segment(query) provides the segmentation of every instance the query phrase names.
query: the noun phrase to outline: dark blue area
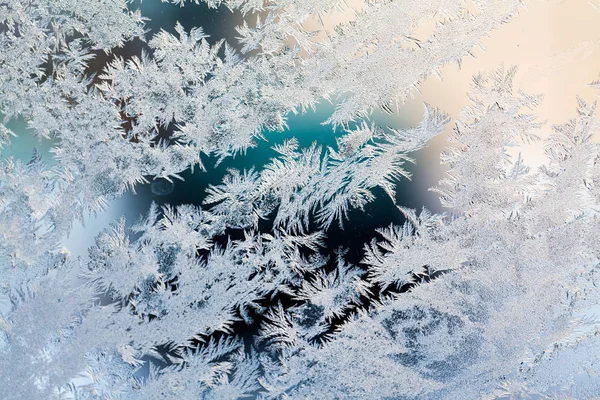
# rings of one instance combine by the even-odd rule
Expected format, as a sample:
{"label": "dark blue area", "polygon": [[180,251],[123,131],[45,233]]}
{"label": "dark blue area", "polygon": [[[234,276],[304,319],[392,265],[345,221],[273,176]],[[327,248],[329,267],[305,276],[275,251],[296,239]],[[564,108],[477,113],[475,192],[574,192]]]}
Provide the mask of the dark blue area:
{"label": "dark blue area", "polygon": [[133,10],[139,9],[144,17],[149,19],[145,25],[150,37],[160,31],[161,29],[173,34],[176,34],[174,27],[178,21],[188,32],[193,28],[201,27],[206,34],[210,35],[209,42],[213,44],[222,39],[224,39],[230,44],[235,46],[237,33],[235,27],[242,24],[243,18],[239,11],[232,11],[226,7],[220,7],[216,9],[208,7],[205,3],[196,4],[192,1],[188,1],[184,7],[170,3],[164,3],[159,0],[147,0],[145,1],[135,0],[128,7]]}
{"label": "dark blue area", "polygon": [[[301,147],[308,147],[314,142],[323,147],[335,147],[335,138],[343,133],[341,130],[333,131],[330,125],[321,125],[333,111],[333,106],[327,103],[321,103],[315,112],[311,111],[303,115],[290,115],[287,121],[289,129],[283,132],[268,132],[264,134],[266,141],[257,139],[257,147],[248,149],[246,153],[227,158],[216,166],[217,158],[203,155],[202,160],[206,170],[202,171],[198,168],[186,171],[181,174],[185,181],[175,181],[171,192],[165,195],[157,195],[151,184],[136,186],[136,194],[132,198],[137,210],[142,214],[146,212],[153,201],[160,205],[172,205],[193,204],[201,206],[208,186],[220,184],[228,169],[233,168],[240,170],[254,168],[258,171],[273,158],[278,155],[271,147],[295,136]],[[325,252],[332,255],[335,250],[341,247],[348,249],[347,260],[358,264],[362,258],[364,245],[377,235],[375,230],[393,224],[402,224],[405,219],[392,200],[382,189],[376,189],[374,193],[377,198],[362,210],[351,210],[342,230],[336,223],[329,229]],[[412,180],[402,179],[397,182],[396,204],[419,210],[424,206],[433,211],[440,211],[439,200],[434,193],[426,190],[438,182],[433,182],[428,186],[419,180],[429,178],[421,172],[428,166],[404,165],[414,175]],[[413,154],[414,158],[419,159],[423,153],[432,150],[427,148]],[[261,225],[270,228],[270,223]]]}
{"label": "dark blue area", "polygon": [[[334,132],[330,126],[321,124],[333,113],[333,105],[322,101],[315,112],[310,111],[302,115],[287,115],[289,129],[283,132],[264,132],[266,141],[257,139],[257,147],[248,149],[246,153],[225,159],[218,166],[216,157],[201,156],[205,171],[198,169],[185,171],[181,175],[185,181],[175,181],[173,186],[154,182],[154,193],[150,184],[136,187],[137,194],[133,196],[135,207],[140,214],[145,214],[152,200],[160,205],[202,204],[207,186],[220,184],[228,169],[233,168],[240,170],[254,168],[258,171],[277,154],[271,147],[295,136],[301,148],[308,147],[314,142],[324,147],[335,146],[335,137],[343,134],[339,130]],[[140,8],[144,16],[151,19],[146,24],[150,34],[156,33],[161,29],[174,33],[174,27],[177,21],[188,31],[195,27],[202,27],[205,33],[211,36],[209,42],[214,43],[223,38],[235,46],[236,26],[242,23],[243,18],[238,11],[234,12],[223,6],[213,10],[204,4],[197,5],[190,1],[183,7],[157,0],[140,2],[136,0],[129,7],[133,9]],[[332,252],[339,247],[349,248],[348,257],[357,262],[361,259],[363,246],[376,235],[375,229],[405,222],[402,214],[383,190],[375,190],[377,199],[366,206],[364,211],[352,209],[342,231],[336,224],[328,231],[327,252]],[[404,167],[413,174],[413,180],[402,179],[397,184],[396,204],[420,210],[424,206],[433,211],[441,211],[438,196],[426,189],[437,184],[439,177],[425,172],[427,168],[439,166],[420,165],[416,166],[408,164]],[[375,122],[379,119],[383,126],[392,121],[401,125],[394,128],[407,128],[411,121],[420,120],[412,115],[403,115],[402,110],[399,115],[376,117]],[[423,159],[422,155],[433,149],[425,149],[413,155],[416,160]],[[257,16],[248,16],[248,22]],[[161,191],[164,195],[155,195]]]}

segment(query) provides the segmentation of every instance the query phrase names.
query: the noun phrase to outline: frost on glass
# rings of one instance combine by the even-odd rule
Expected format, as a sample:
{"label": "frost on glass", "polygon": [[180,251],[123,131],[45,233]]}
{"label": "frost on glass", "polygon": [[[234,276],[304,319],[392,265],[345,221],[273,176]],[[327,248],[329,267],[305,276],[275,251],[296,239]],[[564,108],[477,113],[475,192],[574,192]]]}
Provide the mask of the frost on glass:
{"label": "frost on glass", "polygon": [[[37,150],[29,162],[5,157],[0,162],[0,396],[4,399],[227,399],[502,398],[569,393],[581,398],[598,396],[598,343],[593,312],[599,300],[597,285],[600,160],[594,136],[600,128],[593,105],[574,98],[578,118],[548,128],[534,115],[541,98],[512,87],[516,68],[500,68],[474,77],[470,104],[463,109],[442,159],[449,171],[435,189],[448,212],[438,213],[397,205],[405,224],[380,227],[363,246],[361,263],[351,263],[347,248],[327,249],[326,238],[353,223],[352,218],[382,196],[395,201],[398,181],[409,178],[413,154],[451,123],[445,112],[426,105],[421,124],[407,129],[382,128],[368,120],[374,110],[391,112],[446,63],[459,62],[486,36],[518,14],[522,1],[367,1],[353,22],[341,24],[320,39],[301,24],[347,6],[344,1],[242,0],[204,1],[208,6],[236,8],[247,18],[238,29],[238,50],[223,41],[210,42],[201,27],[186,29],[180,24],[151,36],[144,31],[145,18],[125,1],[13,0],[0,3],[0,145],[11,145],[10,121],[21,117],[35,137],[52,142],[53,163],[47,166]],[[151,206],[140,221],[118,220],[97,236],[86,257],[76,258],[59,245],[77,221],[144,183],[157,195],[167,196],[188,168],[204,168],[200,154],[215,156],[219,162],[265,144],[263,132],[286,130],[286,116],[311,109],[324,98],[336,105],[324,122],[337,129],[336,144],[303,146],[294,138],[272,144],[275,155],[261,168],[230,169],[220,183],[207,186],[201,205]],[[510,157],[509,147],[540,140],[539,129],[554,130],[544,143],[549,162],[539,170],[528,169],[521,156]],[[426,21],[437,23],[429,37],[417,39],[411,33]],[[143,44],[138,55],[123,56],[118,49],[133,41]],[[102,56],[108,59],[97,75],[90,66]]]}

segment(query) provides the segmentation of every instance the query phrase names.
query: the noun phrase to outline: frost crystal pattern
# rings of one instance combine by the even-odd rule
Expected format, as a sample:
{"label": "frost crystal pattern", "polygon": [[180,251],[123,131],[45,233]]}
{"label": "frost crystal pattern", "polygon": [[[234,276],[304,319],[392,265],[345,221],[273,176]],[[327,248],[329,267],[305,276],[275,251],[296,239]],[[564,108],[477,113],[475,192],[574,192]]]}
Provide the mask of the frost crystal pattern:
{"label": "frost crystal pattern", "polygon": [[[21,120],[33,136],[52,147],[50,163],[35,149],[28,163],[11,156],[0,159],[0,399],[475,399],[599,397],[600,343],[593,311],[600,302],[596,272],[600,261],[600,152],[595,137],[600,129],[595,105],[574,98],[577,118],[549,128],[535,115],[542,98],[513,88],[517,67],[502,67],[473,77],[469,104],[462,110],[441,160],[448,172],[434,189],[447,212],[439,213],[393,204],[405,223],[379,227],[361,247],[361,259],[353,261],[347,246],[332,249],[329,240],[340,234],[377,201],[396,202],[399,182],[409,178],[415,152],[452,125],[446,112],[425,104],[421,122],[412,128],[393,129],[376,125],[371,119],[375,111],[393,112],[446,64],[459,62],[525,6],[521,0],[367,0],[349,21],[327,29],[326,17],[350,8],[343,0],[169,0],[185,8],[194,4],[232,9],[241,17],[236,43],[215,42],[200,26],[188,30],[180,23],[150,35],[137,5],[123,0],[0,0],[0,146],[10,146],[16,135],[10,124]],[[97,236],[86,257],[74,257],[60,244],[83,217],[103,210],[122,195],[148,184],[155,196],[169,199],[187,169],[207,170],[206,159],[217,164],[269,145],[275,155],[261,168],[229,168],[222,181],[209,183],[198,205],[153,205],[138,222],[119,219]],[[331,145],[302,145],[299,137],[266,144],[265,131],[286,131],[288,116],[313,110],[322,99],[336,105],[325,121],[337,134]],[[548,162],[537,171],[510,153],[511,147],[540,141],[539,129],[554,130],[544,142]],[[424,23],[433,23],[432,33],[418,39],[414,33]]]}

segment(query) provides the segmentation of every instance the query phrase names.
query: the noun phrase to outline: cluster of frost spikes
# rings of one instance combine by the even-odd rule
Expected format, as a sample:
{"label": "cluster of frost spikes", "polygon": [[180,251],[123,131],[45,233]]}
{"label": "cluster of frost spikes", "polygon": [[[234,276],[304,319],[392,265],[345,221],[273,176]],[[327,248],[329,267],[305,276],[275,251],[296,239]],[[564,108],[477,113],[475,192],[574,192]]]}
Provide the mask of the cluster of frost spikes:
{"label": "cluster of frost spikes", "polygon": [[[267,368],[262,382],[272,398],[394,398],[522,398],[535,394],[584,393],[597,395],[598,364],[595,358],[584,354],[597,351],[596,323],[591,312],[598,303],[597,274],[599,247],[597,177],[600,170],[599,146],[590,140],[600,129],[595,113],[596,105],[579,101],[577,119],[553,128],[557,132],[546,141],[550,163],[538,173],[528,173],[520,157],[512,161],[505,150],[520,140],[534,140],[538,124],[528,112],[536,106],[537,98],[512,92],[512,70],[500,70],[474,79],[474,103],[465,109],[453,138],[457,143],[445,160],[450,166],[449,177],[439,189],[448,204],[461,207],[455,215],[435,215],[403,209],[407,219],[405,226],[395,226],[379,231],[383,239],[365,247],[366,282],[380,291],[390,287],[410,285],[410,291],[380,298],[351,316],[326,342],[316,346],[299,333],[294,312],[271,314],[262,334],[271,344],[276,367]],[[578,387],[573,379],[587,375],[590,382]],[[435,277],[432,281],[416,280],[423,275]]]}
{"label": "cluster of frost spikes", "polygon": [[[447,63],[459,61],[486,36],[518,12],[521,1],[471,1],[478,10],[470,14],[463,0],[368,1],[352,23],[341,25],[318,41],[302,24],[344,7],[344,1],[244,0],[204,1],[208,6],[238,8],[249,18],[260,11],[262,20],[238,27],[243,58],[225,43],[209,44],[201,27],[187,31],[180,25],[146,39],[141,14],[128,10],[126,1],[14,0],[0,3],[0,112],[6,119],[0,127],[2,145],[14,135],[7,122],[20,117],[37,137],[53,141],[54,164],[46,167],[37,151],[28,164],[10,158],[0,160],[0,393],[1,399],[230,399],[499,398],[574,393],[576,397],[597,396],[598,365],[594,355],[600,351],[593,312],[598,303],[600,155],[592,137],[600,130],[594,104],[578,103],[578,118],[556,127],[546,143],[549,164],[538,171],[529,171],[521,158],[508,157],[507,147],[538,139],[534,112],[540,98],[515,91],[512,82],[516,69],[498,70],[475,77],[471,103],[463,112],[444,160],[450,171],[436,189],[451,215],[399,208],[408,222],[378,230],[378,238],[365,245],[362,266],[348,264],[343,248],[329,255],[323,247],[331,224],[349,224],[350,210],[364,208],[380,190],[395,199],[395,182],[409,176],[403,165],[449,122],[447,115],[426,105],[422,124],[407,130],[385,130],[361,121],[373,110],[404,100],[423,79]],[[262,170],[231,170],[220,185],[209,186],[202,206],[151,207],[146,217],[130,228],[123,219],[98,236],[87,257],[75,259],[55,245],[70,232],[72,222],[149,179],[172,179],[200,162],[200,153],[226,157],[254,146],[264,129],[284,130],[286,114],[311,108],[323,97],[338,104],[327,122],[346,129],[334,148],[300,147],[295,139],[273,147],[277,154]],[[127,60],[117,56],[118,47],[133,39],[141,41],[144,52]],[[91,62],[102,51],[112,58],[97,76],[91,76]],[[416,26],[435,19],[433,34],[419,40],[411,36]],[[173,125],[169,143],[158,141],[159,134]],[[263,220],[272,221],[272,229],[260,232]],[[248,329],[252,337],[237,337]]]}
{"label": "cluster of frost spikes", "polygon": [[[2,207],[3,218],[31,222],[16,224],[16,231],[4,236],[0,247],[10,258],[11,273],[2,274],[7,282],[16,274],[37,275],[38,258],[70,230],[72,221],[106,206],[107,202],[149,179],[179,179],[181,172],[200,163],[200,152],[225,157],[256,145],[255,140],[264,129],[284,130],[286,114],[312,107],[323,98],[340,99],[330,123],[344,125],[376,108],[405,97],[422,79],[448,62],[459,61],[486,35],[517,12],[521,1],[476,2],[480,10],[475,14],[468,14],[463,0],[416,2],[368,2],[352,24],[341,25],[322,42],[298,38],[297,32],[306,32],[299,23],[314,15],[336,9],[341,3],[284,1],[261,5],[253,2],[228,2],[230,7],[247,5],[272,15],[254,28],[240,26],[240,42],[246,49],[243,58],[226,44],[209,45],[201,27],[187,32],[178,24],[173,34],[162,31],[146,42],[141,13],[129,11],[124,0],[112,0],[104,2],[15,0],[0,5],[0,58],[0,108],[2,145],[7,145],[14,134],[6,124],[16,118],[26,122],[33,136],[53,141],[55,164],[47,168],[43,191],[46,205],[36,201],[36,192],[19,192],[22,188],[16,184],[2,204],[25,195],[27,207]],[[387,146],[378,146],[380,167],[369,161],[370,169],[392,167],[373,184],[358,177],[340,192],[336,187],[324,194],[333,205],[316,209],[314,195],[302,212],[319,211],[320,225],[327,226],[344,214],[349,206],[361,208],[369,198],[370,188],[381,185],[391,194],[390,177],[397,175],[401,161]],[[414,26],[433,18],[442,18],[431,36],[420,41],[418,50],[406,45]],[[142,53],[126,60],[112,53],[127,41],[143,41]],[[111,61],[95,76],[90,66],[101,51],[111,55]],[[339,168],[321,168],[339,181],[344,180],[344,161],[334,159],[332,152],[331,163],[340,163]],[[159,140],[160,131],[175,126],[168,143]],[[286,221],[282,212],[281,225],[300,227],[304,222]],[[14,248],[37,248],[32,255]],[[41,232],[31,233],[32,227],[44,226]],[[462,35],[456,39],[449,31]]]}

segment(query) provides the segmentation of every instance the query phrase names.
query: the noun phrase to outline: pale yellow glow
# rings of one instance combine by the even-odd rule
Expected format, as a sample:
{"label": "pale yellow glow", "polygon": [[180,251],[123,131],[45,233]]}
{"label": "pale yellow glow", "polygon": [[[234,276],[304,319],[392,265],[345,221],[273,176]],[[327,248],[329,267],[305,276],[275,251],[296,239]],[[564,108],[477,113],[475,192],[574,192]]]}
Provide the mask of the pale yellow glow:
{"label": "pale yellow glow", "polygon": [[[540,94],[545,97],[537,112],[541,121],[546,120],[547,124],[539,133],[542,138],[552,134],[552,125],[563,123],[575,116],[577,95],[588,101],[595,101],[599,93],[588,85],[599,77],[600,65],[600,11],[588,0],[532,0],[519,16],[483,40],[483,49],[474,49],[474,58],[469,56],[464,59],[460,68],[456,65],[448,65],[441,69],[442,81],[436,76],[428,77],[418,94],[404,106],[412,110],[415,102],[427,102],[448,112],[454,119],[458,118],[461,109],[468,104],[468,92],[472,77],[480,71],[489,71],[503,64],[508,67],[516,64],[519,68],[514,87],[531,94]],[[329,31],[337,23],[353,20],[355,11],[361,9],[362,0],[351,0],[345,10],[328,13],[320,17]],[[516,150],[521,151],[527,163],[534,168],[544,162],[543,144],[537,143]],[[417,28],[416,36],[426,37],[433,27],[430,23]],[[441,138],[433,141],[432,146],[442,148],[445,141]],[[304,27],[313,29],[317,25],[308,21]]]}
{"label": "pale yellow glow", "polygon": [[[546,120],[548,124],[539,132],[542,138],[552,134],[552,125],[563,123],[576,115],[577,95],[587,101],[595,101],[599,93],[588,85],[597,79],[600,69],[600,13],[588,0],[533,1],[519,16],[482,42],[486,50],[475,49],[475,58],[469,57],[463,60],[461,70],[455,65],[449,65],[442,69],[442,82],[436,77],[429,78],[422,87],[422,99],[450,113],[455,119],[468,101],[467,94],[472,76],[481,71],[491,70],[502,64],[506,66],[516,65],[520,68],[515,80],[515,87],[532,94],[540,94],[545,96],[537,111],[541,121]],[[536,166],[544,163],[543,144],[523,146],[522,153],[529,165]]]}

